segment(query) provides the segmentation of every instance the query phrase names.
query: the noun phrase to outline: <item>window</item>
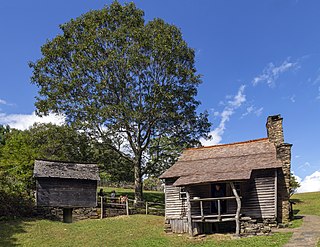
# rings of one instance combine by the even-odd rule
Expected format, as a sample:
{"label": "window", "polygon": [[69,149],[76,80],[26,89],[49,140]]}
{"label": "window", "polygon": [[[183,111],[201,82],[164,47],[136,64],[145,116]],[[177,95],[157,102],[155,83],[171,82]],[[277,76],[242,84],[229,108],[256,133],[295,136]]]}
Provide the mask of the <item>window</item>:
{"label": "window", "polygon": [[187,195],[187,193],[185,189],[185,187],[180,187],[180,199],[182,200],[186,199]]}

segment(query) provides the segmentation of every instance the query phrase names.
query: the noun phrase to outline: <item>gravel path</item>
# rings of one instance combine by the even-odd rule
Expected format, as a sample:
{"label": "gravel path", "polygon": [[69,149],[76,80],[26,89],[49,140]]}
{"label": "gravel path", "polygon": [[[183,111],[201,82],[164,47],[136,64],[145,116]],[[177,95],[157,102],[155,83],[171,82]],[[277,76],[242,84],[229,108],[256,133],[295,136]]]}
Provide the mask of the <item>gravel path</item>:
{"label": "gravel path", "polygon": [[[309,215],[305,215],[303,218],[303,223],[301,227],[292,229],[286,229],[286,231],[289,230],[294,233],[292,237],[289,241],[284,247],[315,247],[320,239],[320,216]],[[281,231],[279,228],[279,232]]]}

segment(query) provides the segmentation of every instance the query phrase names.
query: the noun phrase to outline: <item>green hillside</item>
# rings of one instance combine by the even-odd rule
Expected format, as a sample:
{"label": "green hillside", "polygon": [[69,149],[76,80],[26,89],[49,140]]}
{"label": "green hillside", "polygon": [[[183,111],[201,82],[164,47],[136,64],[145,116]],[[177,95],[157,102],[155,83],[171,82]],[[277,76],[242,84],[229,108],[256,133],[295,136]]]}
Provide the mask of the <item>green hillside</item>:
{"label": "green hillside", "polygon": [[302,193],[296,194],[292,196],[292,200],[296,203],[293,207],[295,213],[301,215],[307,214],[308,215],[316,215],[320,216],[320,192],[311,192],[307,193]]}

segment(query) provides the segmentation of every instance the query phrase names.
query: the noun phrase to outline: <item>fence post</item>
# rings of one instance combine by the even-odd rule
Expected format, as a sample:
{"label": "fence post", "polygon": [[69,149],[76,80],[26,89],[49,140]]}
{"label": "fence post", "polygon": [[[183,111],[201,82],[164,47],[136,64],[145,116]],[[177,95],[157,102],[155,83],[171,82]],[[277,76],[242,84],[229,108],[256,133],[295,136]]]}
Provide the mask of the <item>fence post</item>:
{"label": "fence post", "polygon": [[202,222],[204,219],[203,207],[203,203],[201,200],[200,202],[200,206],[201,218]]}
{"label": "fence post", "polygon": [[129,214],[129,208],[128,197],[126,200],[126,213],[128,217]]}
{"label": "fence post", "polygon": [[148,213],[148,202],[146,200],[146,216]]}
{"label": "fence post", "polygon": [[221,218],[221,203],[219,198],[218,200],[218,219],[220,222]]}
{"label": "fence post", "polygon": [[100,196],[101,206],[101,212],[100,219],[103,219],[103,196]]}

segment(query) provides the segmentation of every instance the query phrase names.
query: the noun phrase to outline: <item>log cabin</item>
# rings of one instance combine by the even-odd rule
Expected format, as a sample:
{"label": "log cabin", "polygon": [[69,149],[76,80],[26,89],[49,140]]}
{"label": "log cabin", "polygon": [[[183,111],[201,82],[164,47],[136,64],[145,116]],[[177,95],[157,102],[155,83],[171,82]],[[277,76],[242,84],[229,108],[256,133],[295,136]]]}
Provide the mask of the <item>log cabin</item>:
{"label": "log cabin", "polygon": [[192,236],[198,234],[218,231],[216,226],[224,222],[233,225],[237,235],[240,235],[240,224],[242,219],[249,218],[261,222],[272,220],[283,223],[289,221],[289,189],[291,158],[291,148],[292,144],[284,143],[282,120],[280,115],[267,117],[267,138],[263,138],[249,141],[188,149],[184,150],[177,162],[159,177],[165,181],[165,217],[167,230],[177,233],[188,233]]}
{"label": "log cabin", "polygon": [[97,207],[97,181],[100,180],[98,172],[98,168],[96,164],[88,164],[70,163],[55,161],[36,160],[34,167],[34,176],[36,180],[36,205],[38,206],[63,208],[63,216],[64,222],[72,222],[72,208]]}

